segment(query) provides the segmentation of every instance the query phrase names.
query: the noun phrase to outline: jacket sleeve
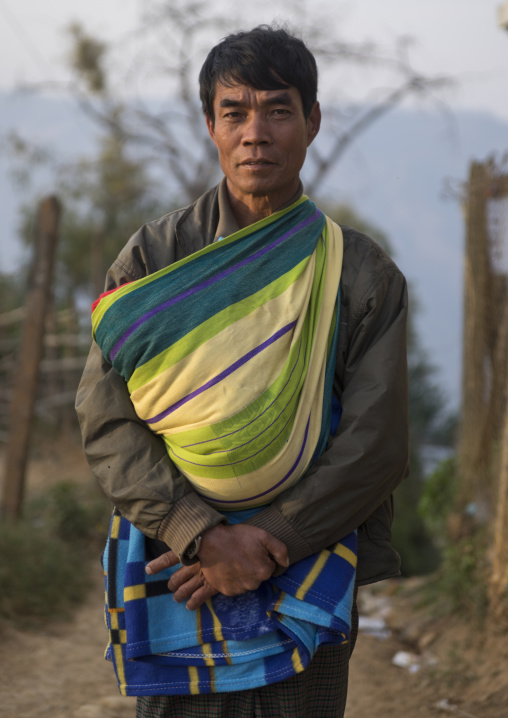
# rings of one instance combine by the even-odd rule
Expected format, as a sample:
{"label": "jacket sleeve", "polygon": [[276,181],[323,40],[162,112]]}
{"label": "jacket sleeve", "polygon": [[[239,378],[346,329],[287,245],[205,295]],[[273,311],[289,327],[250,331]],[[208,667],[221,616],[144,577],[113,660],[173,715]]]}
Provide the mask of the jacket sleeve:
{"label": "jacket sleeve", "polygon": [[[81,428],[84,451],[90,466],[104,493],[130,522],[150,538],[162,538],[180,557],[192,540],[201,533],[225,520],[223,515],[201,500],[168,457],[163,441],[142,422],[135,412],[124,380],[104,359],[98,346],[93,343],[77,392],[76,409]],[[111,267],[106,283],[106,291],[137,277],[138,272],[127,271],[125,263],[120,261]]]}
{"label": "jacket sleeve", "polygon": [[[408,472],[408,400],[406,344],[407,290],[405,278],[387,257],[380,270],[370,274],[368,289],[360,278],[350,287],[344,304],[350,315],[341,319],[334,391],[341,400],[342,416],[338,431],[328,449],[297,484],[279,495],[270,505],[247,522],[262,527],[287,544],[292,563],[330,545],[360,526],[385,501]],[[359,272],[358,277],[363,278],[366,272]],[[337,383],[337,377],[343,377],[341,384]]]}

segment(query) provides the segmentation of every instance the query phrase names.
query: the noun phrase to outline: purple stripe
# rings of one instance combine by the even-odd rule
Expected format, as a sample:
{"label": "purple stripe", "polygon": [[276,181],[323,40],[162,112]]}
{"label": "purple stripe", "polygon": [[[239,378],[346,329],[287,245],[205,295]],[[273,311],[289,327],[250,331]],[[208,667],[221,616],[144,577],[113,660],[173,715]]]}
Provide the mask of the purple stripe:
{"label": "purple stripe", "polygon": [[247,265],[273,249],[289,238],[294,234],[313,222],[321,215],[321,211],[317,210],[312,216],[302,221],[275,240],[270,244],[229,268],[219,273],[188,289],[176,296],[154,308],[135,321],[114,346],[110,354],[110,362],[112,362],[125,342],[140,326],[158,313],[172,306],[186,298],[191,296],[225,278],[240,268]]}
{"label": "purple stripe", "polygon": [[232,504],[244,503],[244,502],[258,499],[270,493],[276,489],[289,479],[292,473],[293,473],[301,459],[307,442],[310,419],[309,417],[304,436],[302,447],[294,464],[288,473],[284,476],[282,480],[269,489],[259,494],[239,500],[221,500],[214,498],[208,497],[204,494],[198,494],[215,503]]}
{"label": "purple stripe", "polygon": [[216,385],[229,376],[251,359],[260,353],[294,328],[296,320],[280,329],[264,342],[256,347],[240,358],[221,373],[162,412],[156,416],[144,421],[148,424],[156,423],[178,409],[183,405],[212,387]]}
{"label": "purple stripe", "polygon": [[[226,438],[245,429],[260,418],[271,408],[283,393],[289,383],[298,363],[300,356],[302,343],[302,339],[300,337],[298,352],[294,365],[286,382],[279,393],[267,407],[261,413],[246,424],[229,433],[206,440],[183,446],[182,448],[188,448],[201,445]],[[304,367],[302,367],[302,372],[298,381],[300,381]],[[294,397],[294,391],[293,394],[289,401]],[[214,453],[221,453],[219,452],[211,452]]]}

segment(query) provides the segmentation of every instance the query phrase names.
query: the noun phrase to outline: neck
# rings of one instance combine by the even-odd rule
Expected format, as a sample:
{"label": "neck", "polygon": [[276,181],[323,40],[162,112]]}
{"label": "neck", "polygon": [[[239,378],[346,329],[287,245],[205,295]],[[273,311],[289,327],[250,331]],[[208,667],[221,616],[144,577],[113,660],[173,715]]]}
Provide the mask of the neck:
{"label": "neck", "polygon": [[231,209],[240,229],[242,229],[274,213],[287,206],[298,190],[299,181],[294,188],[282,195],[276,197],[270,196],[249,196],[245,198],[239,198],[232,192],[228,183],[228,196]]}

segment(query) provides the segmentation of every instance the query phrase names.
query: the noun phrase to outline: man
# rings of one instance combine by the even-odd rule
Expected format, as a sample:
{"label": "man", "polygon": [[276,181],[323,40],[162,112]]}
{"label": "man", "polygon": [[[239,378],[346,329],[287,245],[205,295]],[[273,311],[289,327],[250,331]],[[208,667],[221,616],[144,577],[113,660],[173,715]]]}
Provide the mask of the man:
{"label": "man", "polygon": [[[163,442],[135,412],[125,382],[94,344],[79,388],[76,404],[88,460],[103,489],[123,516],[147,537],[152,559],[146,573],[155,577],[161,570],[181,564],[168,583],[176,601],[195,611],[213,596],[241,596],[356,530],[358,534],[357,584],[361,585],[398,575],[400,561],[390,545],[393,490],[407,473],[408,447],[405,331],[407,304],[405,280],[395,265],[369,238],[343,226],[343,255],[333,373],[334,422],[341,421],[332,441],[308,465],[302,477],[241,522],[233,525],[212,501],[208,502],[170,458]],[[211,51],[200,73],[200,94],[210,136],[217,148],[225,179],[191,205],[144,226],[131,239],[107,275],[106,290],[149,276],[200,251],[299,202],[303,191],[299,176],[309,146],[319,131],[321,115],[317,96],[317,72],[314,58],[304,44],[281,29],[262,27],[227,37]],[[294,677],[259,688],[191,696],[153,696],[138,699],[138,715],[162,716],[213,715],[318,717],[342,715],[345,707],[348,663],[356,635],[353,624],[349,644],[321,647],[307,669]]]}

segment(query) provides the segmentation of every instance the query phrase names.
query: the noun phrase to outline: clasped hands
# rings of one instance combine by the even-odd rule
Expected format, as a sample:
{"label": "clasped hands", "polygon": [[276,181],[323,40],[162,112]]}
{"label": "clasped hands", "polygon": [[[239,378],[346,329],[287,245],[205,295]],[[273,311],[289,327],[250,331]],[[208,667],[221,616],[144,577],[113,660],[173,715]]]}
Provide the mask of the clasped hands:
{"label": "clasped hands", "polygon": [[[168,587],[177,603],[186,601],[186,607],[191,610],[195,610],[215,594],[220,593],[227,596],[233,596],[257,589],[262,582],[270,578],[278,565],[288,567],[289,559],[286,545],[264,530],[248,524],[226,525],[220,524],[204,532],[199,553],[199,562],[189,566],[184,566],[175,572],[168,582]],[[151,575],[176,565],[180,562],[178,556],[172,551],[168,551],[146,565],[146,572]]]}

